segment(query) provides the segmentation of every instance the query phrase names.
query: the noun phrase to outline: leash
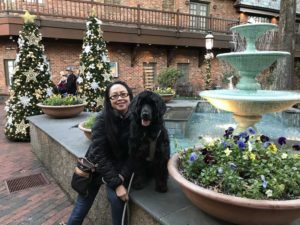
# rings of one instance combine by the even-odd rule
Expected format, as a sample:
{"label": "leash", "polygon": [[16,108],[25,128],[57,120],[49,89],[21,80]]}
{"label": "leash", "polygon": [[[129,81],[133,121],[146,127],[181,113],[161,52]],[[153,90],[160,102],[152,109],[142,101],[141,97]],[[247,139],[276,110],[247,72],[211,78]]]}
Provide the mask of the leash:
{"label": "leash", "polygon": [[161,133],[161,131],[160,129],[157,135],[154,140],[151,140],[149,148],[149,154],[147,158],[146,159],[146,160],[151,162],[152,161],[153,161],[155,154],[156,148],[156,144],[159,137]]}
{"label": "leash", "polygon": [[[125,225],[125,221],[126,213],[127,211],[127,225],[131,224],[130,223],[130,215],[129,200],[125,202],[123,211],[122,216],[122,221],[121,225]],[[128,195],[129,195],[132,183],[134,177],[134,173],[132,173],[129,184],[127,189],[128,191]]]}

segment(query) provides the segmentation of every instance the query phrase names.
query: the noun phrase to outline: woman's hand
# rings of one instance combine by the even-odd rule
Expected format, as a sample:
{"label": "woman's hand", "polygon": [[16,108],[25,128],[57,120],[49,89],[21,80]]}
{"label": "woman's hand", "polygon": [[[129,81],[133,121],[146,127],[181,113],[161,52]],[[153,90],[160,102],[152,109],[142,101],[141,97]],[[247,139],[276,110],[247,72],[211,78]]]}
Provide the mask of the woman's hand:
{"label": "woman's hand", "polygon": [[116,194],[122,201],[126,201],[125,202],[129,200],[129,195],[128,197],[127,189],[123,186],[125,185],[120,185],[116,188],[115,192],[116,190]]}

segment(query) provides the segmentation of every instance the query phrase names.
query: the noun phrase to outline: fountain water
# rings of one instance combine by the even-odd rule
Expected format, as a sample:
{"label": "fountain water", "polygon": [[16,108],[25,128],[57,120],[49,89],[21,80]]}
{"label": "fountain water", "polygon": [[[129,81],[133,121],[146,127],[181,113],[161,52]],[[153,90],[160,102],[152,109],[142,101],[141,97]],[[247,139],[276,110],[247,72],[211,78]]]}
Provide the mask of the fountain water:
{"label": "fountain water", "polygon": [[255,127],[255,124],[261,119],[263,114],[273,112],[279,112],[284,110],[299,102],[300,102],[300,94],[288,91],[280,91],[260,90],[261,88],[260,84],[255,79],[258,74],[277,60],[278,58],[290,56],[290,53],[281,51],[258,51],[255,46],[255,41],[266,32],[269,30],[276,29],[277,25],[266,23],[262,23],[258,24],[251,24],[239,25],[231,28],[231,31],[238,33],[246,39],[246,50],[242,52],[236,52],[220,54],[216,57],[230,63],[235,69],[239,71],[240,79],[234,90],[220,90],[204,91],[200,93],[200,96],[206,99],[217,108],[227,111],[232,112],[234,118],[238,125],[236,131],[239,132],[251,127]]}

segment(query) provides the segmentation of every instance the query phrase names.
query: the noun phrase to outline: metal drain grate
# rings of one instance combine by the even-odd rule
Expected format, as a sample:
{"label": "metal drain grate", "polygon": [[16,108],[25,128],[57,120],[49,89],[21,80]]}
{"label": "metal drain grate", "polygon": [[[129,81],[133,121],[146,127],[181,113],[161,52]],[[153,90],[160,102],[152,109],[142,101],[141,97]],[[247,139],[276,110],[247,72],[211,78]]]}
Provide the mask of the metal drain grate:
{"label": "metal drain grate", "polygon": [[49,184],[48,180],[45,177],[42,173],[38,173],[38,174],[31,175],[17,178],[15,178],[8,180],[5,181],[7,188],[10,193],[38,186]]}

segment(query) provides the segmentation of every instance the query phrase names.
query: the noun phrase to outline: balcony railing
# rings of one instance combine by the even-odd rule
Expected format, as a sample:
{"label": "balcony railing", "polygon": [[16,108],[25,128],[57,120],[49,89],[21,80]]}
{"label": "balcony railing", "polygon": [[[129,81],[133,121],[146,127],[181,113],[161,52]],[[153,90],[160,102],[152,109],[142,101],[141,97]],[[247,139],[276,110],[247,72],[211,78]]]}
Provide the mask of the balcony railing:
{"label": "balcony railing", "polygon": [[147,27],[157,29],[172,29],[181,32],[185,31],[192,32],[205,32],[209,31],[221,33],[229,33],[229,27],[239,24],[237,20],[224,19],[204,16],[200,16],[184,13],[178,11],[174,12],[157,10],[142,8],[138,5],[137,7],[130,7],[122,5],[116,5],[99,3],[90,1],[76,0],[0,0],[0,14],[23,14],[24,10],[28,10],[31,14],[35,14],[42,19],[46,18],[51,19],[72,19],[85,20],[90,14],[93,7],[97,16],[97,17],[106,23],[110,23],[136,27],[138,28]]}

